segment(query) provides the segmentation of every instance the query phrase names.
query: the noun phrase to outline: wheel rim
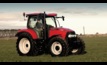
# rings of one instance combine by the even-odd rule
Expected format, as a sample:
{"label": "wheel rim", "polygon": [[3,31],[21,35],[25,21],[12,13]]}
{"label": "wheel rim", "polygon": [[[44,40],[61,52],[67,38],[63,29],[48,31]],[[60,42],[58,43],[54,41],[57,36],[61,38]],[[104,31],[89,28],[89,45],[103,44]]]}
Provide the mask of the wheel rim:
{"label": "wheel rim", "polygon": [[62,50],[62,46],[61,43],[57,42],[54,42],[51,47],[51,50],[53,54],[57,55],[61,54]]}
{"label": "wheel rim", "polygon": [[30,41],[26,38],[22,38],[19,43],[19,49],[23,54],[27,54],[29,52],[30,48]]}
{"label": "wheel rim", "polygon": [[79,50],[78,49],[74,49],[70,52],[75,53]]}

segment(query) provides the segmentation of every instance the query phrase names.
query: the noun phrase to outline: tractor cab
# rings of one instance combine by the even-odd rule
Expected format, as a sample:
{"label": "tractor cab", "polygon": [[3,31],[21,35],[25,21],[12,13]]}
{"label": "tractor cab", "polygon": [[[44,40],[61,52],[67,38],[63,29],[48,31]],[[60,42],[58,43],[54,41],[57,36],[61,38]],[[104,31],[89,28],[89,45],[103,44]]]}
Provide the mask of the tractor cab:
{"label": "tractor cab", "polygon": [[[46,14],[45,12],[43,13],[34,13],[26,14],[27,18],[28,16],[27,27],[29,29],[33,29],[36,33],[38,37],[38,39],[45,39],[49,38],[49,30],[52,29],[59,27],[58,26],[57,22],[58,23],[60,23],[55,21],[57,21],[56,18],[61,18],[64,20],[64,16],[60,17],[57,17],[57,14],[56,13],[52,13]],[[25,14],[24,15],[25,17]]]}

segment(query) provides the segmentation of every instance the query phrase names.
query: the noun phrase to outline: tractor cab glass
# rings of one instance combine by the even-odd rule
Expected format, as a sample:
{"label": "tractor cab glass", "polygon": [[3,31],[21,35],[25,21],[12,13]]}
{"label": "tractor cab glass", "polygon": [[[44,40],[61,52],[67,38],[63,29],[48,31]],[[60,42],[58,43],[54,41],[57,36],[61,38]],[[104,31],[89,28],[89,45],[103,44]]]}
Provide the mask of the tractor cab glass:
{"label": "tractor cab glass", "polygon": [[29,20],[29,26],[30,28],[34,28],[36,23],[37,23],[37,18],[35,17],[31,17]]}
{"label": "tractor cab glass", "polygon": [[55,28],[56,26],[54,17],[47,17],[46,20],[46,26],[47,24],[49,28]]}
{"label": "tractor cab glass", "polygon": [[43,33],[43,26],[42,19],[38,19],[38,17],[36,16],[31,16],[30,18],[29,16],[28,24],[28,28],[30,28],[34,30],[37,34],[39,38],[41,37],[42,39],[42,33],[43,35],[42,31]]}
{"label": "tractor cab glass", "polygon": [[46,17],[46,24],[50,27],[48,28],[53,28],[60,27],[60,25],[59,21],[62,21],[60,20],[64,21],[64,16],[60,17]]}
{"label": "tractor cab glass", "polygon": [[29,25],[27,25],[31,28],[41,29],[43,25],[42,20],[43,19],[37,19],[37,17],[35,16],[31,17],[29,19]]}

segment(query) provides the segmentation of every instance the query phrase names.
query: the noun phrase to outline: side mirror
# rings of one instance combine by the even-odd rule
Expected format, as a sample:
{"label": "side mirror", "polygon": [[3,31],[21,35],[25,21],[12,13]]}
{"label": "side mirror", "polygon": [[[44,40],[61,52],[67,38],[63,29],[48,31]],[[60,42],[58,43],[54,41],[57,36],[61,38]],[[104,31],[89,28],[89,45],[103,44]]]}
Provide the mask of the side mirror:
{"label": "side mirror", "polygon": [[25,11],[23,14],[24,18],[25,16]]}
{"label": "side mirror", "polygon": [[64,20],[64,16],[62,16],[63,22]]}
{"label": "side mirror", "polygon": [[25,17],[26,15],[24,11],[23,15],[24,17],[24,21],[26,21]]}

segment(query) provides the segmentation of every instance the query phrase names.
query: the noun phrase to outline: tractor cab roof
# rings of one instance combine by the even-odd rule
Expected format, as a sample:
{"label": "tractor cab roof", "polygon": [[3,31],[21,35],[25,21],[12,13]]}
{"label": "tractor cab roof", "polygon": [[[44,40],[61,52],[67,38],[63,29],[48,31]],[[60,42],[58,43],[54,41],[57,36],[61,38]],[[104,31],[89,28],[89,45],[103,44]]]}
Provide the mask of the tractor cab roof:
{"label": "tractor cab roof", "polygon": [[[32,16],[41,15],[39,14],[44,15],[44,13],[28,13],[30,14],[26,14],[26,16]],[[46,14],[46,16],[57,16],[57,14],[55,13],[50,13]]]}

